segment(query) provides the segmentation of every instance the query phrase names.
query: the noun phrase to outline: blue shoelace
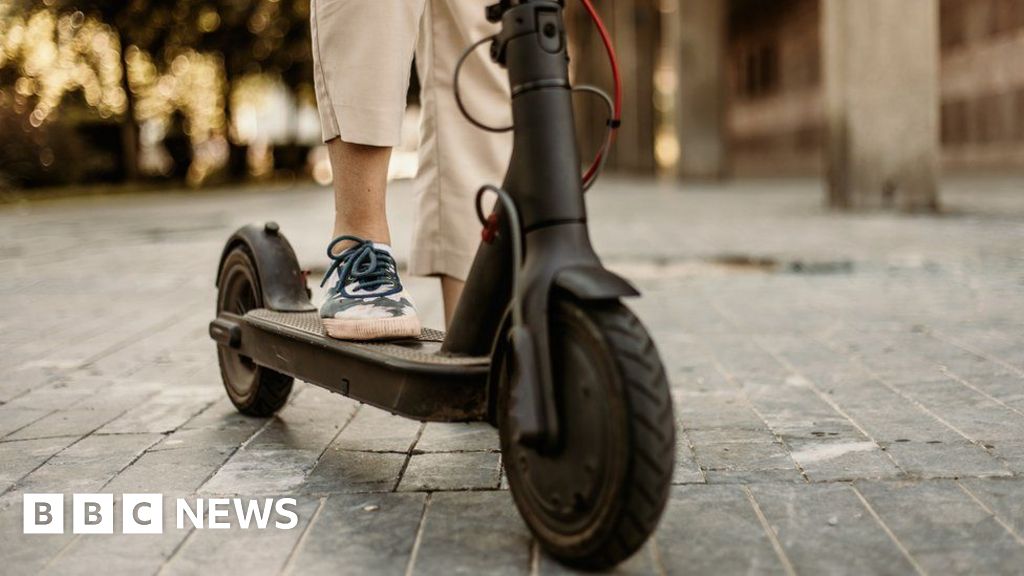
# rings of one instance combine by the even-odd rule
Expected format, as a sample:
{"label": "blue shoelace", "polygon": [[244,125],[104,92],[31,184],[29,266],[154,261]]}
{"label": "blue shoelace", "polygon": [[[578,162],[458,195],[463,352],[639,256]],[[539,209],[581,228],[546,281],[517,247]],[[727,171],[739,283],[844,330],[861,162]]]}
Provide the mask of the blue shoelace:
{"label": "blue shoelace", "polygon": [[[320,286],[323,287],[334,272],[338,272],[337,292],[343,297],[357,298],[360,297],[346,292],[345,287],[355,281],[357,291],[372,291],[384,286],[393,285],[391,289],[372,296],[386,296],[401,292],[403,288],[398,277],[396,263],[391,254],[384,250],[374,247],[373,242],[354,236],[344,235],[332,240],[327,249],[327,256],[332,259],[332,264],[326,272]],[[334,255],[333,248],[343,241],[352,241],[356,244],[338,255]]]}

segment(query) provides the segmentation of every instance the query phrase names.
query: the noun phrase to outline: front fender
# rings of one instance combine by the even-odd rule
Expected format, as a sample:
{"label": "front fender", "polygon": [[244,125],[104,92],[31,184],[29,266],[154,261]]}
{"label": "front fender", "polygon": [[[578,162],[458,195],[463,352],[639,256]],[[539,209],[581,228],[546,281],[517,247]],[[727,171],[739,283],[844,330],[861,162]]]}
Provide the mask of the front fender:
{"label": "front fender", "polygon": [[263,224],[250,224],[239,229],[230,237],[221,256],[215,284],[219,287],[222,267],[227,256],[232,250],[243,246],[253,258],[259,278],[265,307],[275,311],[288,312],[302,312],[316,310],[310,301],[305,278],[299,266],[293,249],[274,221]]}
{"label": "front fender", "polygon": [[639,292],[626,280],[612,272],[595,263],[567,267],[558,272],[554,279],[553,284],[571,294],[579,300],[610,300],[625,297],[639,296]]}

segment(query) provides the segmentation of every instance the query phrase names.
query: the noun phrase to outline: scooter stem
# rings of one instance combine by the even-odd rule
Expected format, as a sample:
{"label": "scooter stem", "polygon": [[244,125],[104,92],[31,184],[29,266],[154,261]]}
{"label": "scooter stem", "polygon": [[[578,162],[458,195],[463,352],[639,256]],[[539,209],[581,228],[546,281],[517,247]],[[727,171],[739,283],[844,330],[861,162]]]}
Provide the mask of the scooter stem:
{"label": "scooter stem", "polygon": [[512,96],[514,148],[503,187],[514,200],[521,222],[525,258],[514,297],[522,303],[523,326],[507,326],[505,318],[513,292],[508,272],[512,265],[508,219],[497,209],[501,230],[493,241],[482,243],[443,347],[452,354],[492,354],[492,361],[510,347],[515,356],[511,359],[517,373],[512,413],[519,441],[541,450],[555,450],[559,443],[559,422],[549,336],[549,301],[560,277],[567,278],[567,294],[584,299],[612,299],[636,293],[633,288],[604,269],[589,243],[568,71],[567,43],[561,2],[551,0],[504,0],[488,9],[488,18],[501,18],[502,29],[491,45],[491,58],[507,68]]}

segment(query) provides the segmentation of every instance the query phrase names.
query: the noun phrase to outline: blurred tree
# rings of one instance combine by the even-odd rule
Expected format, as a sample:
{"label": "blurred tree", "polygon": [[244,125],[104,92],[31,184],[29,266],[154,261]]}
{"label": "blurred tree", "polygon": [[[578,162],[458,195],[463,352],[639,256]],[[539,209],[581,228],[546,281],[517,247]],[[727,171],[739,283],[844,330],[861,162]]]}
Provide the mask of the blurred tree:
{"label": "blurred tree", "polygon": [[164,2],[157,0],[50,0],[49,7],[59,13],[80,13],[97,18],[111,26],[115,30],[119,44],[119,53],[122,69],[122,85],[126,98],[126,106],[121,120],[124,176],[129,180],[137,179],[139,170],[139,123],[136,111],[137,95],[128,72],[128,62],[129,46],[135,46],[150,54],[163,54],[177,26],[181,25],[186,14],[181,11],[180,3]]}
{"label": "blurred tree", "polygon": [[312,76],[312,61],[309,22],[309,0],[179,0],[179,4],[186,4],[195,25],[183,28],[177,40],[183,46],[193,47],[199,51],[219,54],[223,59],[226,92],[225,97],[226,113],[230,122],[231,92],[239,79],[252,74],[266,74],[280,76],[286,85],[294,91],[311,82]]}
{"label": "blurred tree", "polygon": [[[120,130],[107,119],[123,114],[126,96],[121,87],[123,76],[118,54],[118,42],[114,30],[108,25],[79,11],[62,14],[24,2],[0,4],[0,114],[5,125],[0,130],[4,137],[0,146],[0,167],[7,180],[29,186],[54,183],[69,175],[84,176],[90,173],[83,164],[79,150],[90,150],[99,170],[108,179],[121,177],[122,151]],[[92,140],[107,152],[72,143],[86,124],[90,127]]]}
{"label": "blurred tree", "polygon": [[224,75],[224,110],[230,148],[229,167],[232,176],[239,177],[244,176],[246,151],[233,137],[232,92],[245,76],[265,74],[279,77],[294,93],[312,81],[312,61],[309,19],[309,0],[178,0],[178,7],[184,7],[189,25],[179,27],[170,41],[180,48],[193,48],[201,52],[219,55],[222,59]]}
{"label": "blurred tree", "polygon": [[[148,104],[140,114],[140,102],[149,97],[162,75],[180,72],[175,62],[196,63],[196,54],[214,56],[219,60],[223,73],[221,106],[230,141],[232,124],[231,95],[239,80],[251,75],[264,75],[279,78],[294,92],[307,92],[312,78],[312,58],[310,49],[309,0],[46,0],[41,3],[31,0],[0,0],[0,16],[6,13],[28,14],[43,11],[78,21],[99,21],[109,26],[113,34],[124,100],[115,110],[120,115],[123,171],[127,179],[135,179],[139,173],[140,122],[154,115]],[[0,60],[0,78],[12,77],[12,83],[20,77],[19,70]],[[171,106],[181,109],[183,103],[179,100]],[[157,112],[161,118],[167,111]]]}
{"label": "blurred tree", "polygon": [[275,37],[279,39],[278,43],[270,47],[272,69],[281,74],[283,81],[295,92],[313,84],[313,64],[311,48],[310,22],[310,0],[281,0],[280,15],[275,21],[277,32]]}

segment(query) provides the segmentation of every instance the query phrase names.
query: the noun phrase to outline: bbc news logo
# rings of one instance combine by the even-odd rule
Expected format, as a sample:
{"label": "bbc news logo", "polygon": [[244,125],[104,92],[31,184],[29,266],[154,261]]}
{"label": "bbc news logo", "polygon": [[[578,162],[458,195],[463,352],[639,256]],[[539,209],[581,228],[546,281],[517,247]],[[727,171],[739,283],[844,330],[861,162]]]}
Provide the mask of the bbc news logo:
{"label": "bbc news logo", "polygon": [[[242,499],[238,498],[197,498],[192,502],[184,498],[174,500],[175,526],[179,531],[188,527],[199,529],[227,529],[232,527],[231,519],[233,515],[239,528],[264,530],[270,527],[283,530],[294,529],[299,522],[295,508],[298,502],[293,498]],[[72,494],[71,532],[75,534],[114,534],[115,515],[114,494]],[[164,499],[163,494],[123,494],[120,518],[120,532],[124,534],[161,534],[164,530]],[[64,494],[23,494],[23,534],[61,534],[65,533]]]}

